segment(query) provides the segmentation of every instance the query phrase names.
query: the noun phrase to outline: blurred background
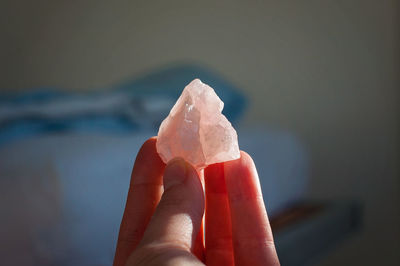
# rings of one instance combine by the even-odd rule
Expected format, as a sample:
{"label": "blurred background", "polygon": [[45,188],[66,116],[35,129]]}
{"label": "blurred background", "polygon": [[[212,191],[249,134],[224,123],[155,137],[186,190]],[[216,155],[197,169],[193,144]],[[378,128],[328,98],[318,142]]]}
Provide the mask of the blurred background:
{"label": "blurred background", "polygon": [[[268,169],[260,170],[264,194],[270,190],[266,203],[277,217],[295,202],[312,202],[327,212],[337,203],[352,207],[351,228],[343,231],[343,239],[329,246],[330,238],[308,251],[307,258],[297,259],[296,251],[282,251],[282,260],[292,265],[399,265],[400,235],[399,163],[400,25],[400,3],[394,0],[308,1],[37,1],[21,0],[0,2],[0,165],[3,223],[0,243],[4,258],[14,253],[9,265],[78,264],[91,261],[80,253],[74,261],[65,254],[65,250],[73,250],[74,240],[61,243],[57,240],[65,234],[59,220],[70,222],[70,216],[59,208],[68,200],[72,211],[87,205],[99,209],[97,214],[114,216],[107,225],[114,227],[119,225],[131,165],[140,143],[155,132],[156,125],[169,109],[191,75],[205,78],[226,103],[226,114],[238,129],[240,142],[251,151],[253,135],[263,142],[272,166],[271,176],[286,175],[286,179],[277,177],[276,186],[267,175]],[[100,182],[106,187],[95,195],[104,197],[104,206],[91,197],[89,205],[81,204],[93,183],[100,183],[94,178],[81,183],[80,170],[89,165],[96,170],[99,161],[93,159],[92,153],[102,157],[103,163],[122,164],[124,180],[113,179],[121,194],[116,200],[106,190],[110,185],[105,176]],[[134,126],[114,121],[112,116],[127,94],[141,107],[133,110]],[[112,257],[112,242],[82,253],[95,254],[108,250],[110,255],[92,265],[107,265]],[[80,109],[85,111],[80,125],[65,133],[62,128],[79,116]],[[107,123],[92,123],[92,116],[99,110],[108,117]],[[40,214],[16,210],[27,202],[40,210]],[[35,128],[44,116],[50,123],[51,130]],[[68,234],[85,223],[77,212],[77,225],[69,228]],[[165,97],[164,81],[176,89]],[[66,151],[68,159],[55,159],[55,152]],[[301,246],[290,232],[289,242]],[[321,210],[306,219],[316,221]],[[121,160],[110,159],[110,154],[119,154]],[[53,122],[61,120],[65,123],[55,127]],[[53,228],[50,237],[43,228]],[[36,188],[39,197],[29,195]],[[112,241],[117,229],[109,233]],[[291,230],[300,231],[291,222]],[[32,233],[33,225],[41,229]],[[83,143],[89,147],[77,150]],[[255,162],[264,160],[259,154]]]}

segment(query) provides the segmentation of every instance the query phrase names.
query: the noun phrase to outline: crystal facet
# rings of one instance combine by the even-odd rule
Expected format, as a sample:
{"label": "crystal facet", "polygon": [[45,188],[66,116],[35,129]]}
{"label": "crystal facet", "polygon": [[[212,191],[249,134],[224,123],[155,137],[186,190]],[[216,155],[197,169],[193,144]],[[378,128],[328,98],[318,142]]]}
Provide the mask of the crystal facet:
{"label": "crystal facet", "polygon": [[240,155],[238,144],[237,133],[225,116],[221,112],[223,108],[224,104],[211,87],[203,83],[198,79],[196,79],[186,86],[181,95],[171,110],[167,118],[162,122],[158,134],[157,145],[157,150],[160,156],[165,163],[175,157],[181,157],[197,168],[203,168],[211,164],[238,159]]}

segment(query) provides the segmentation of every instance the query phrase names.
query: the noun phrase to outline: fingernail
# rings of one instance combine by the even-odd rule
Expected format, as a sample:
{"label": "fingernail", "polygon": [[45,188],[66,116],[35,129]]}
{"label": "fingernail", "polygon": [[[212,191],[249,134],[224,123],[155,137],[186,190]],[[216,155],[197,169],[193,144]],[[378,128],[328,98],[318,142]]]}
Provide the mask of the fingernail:
{"label": "fingernail", "polygon": [[164,184],[164,188],[167,189],[173,186],[183,183],[186,178],[187,172],[187,168],[186,163],[183,159],[179,158],[173,158],[167,165],[165,169],[163,180]]}

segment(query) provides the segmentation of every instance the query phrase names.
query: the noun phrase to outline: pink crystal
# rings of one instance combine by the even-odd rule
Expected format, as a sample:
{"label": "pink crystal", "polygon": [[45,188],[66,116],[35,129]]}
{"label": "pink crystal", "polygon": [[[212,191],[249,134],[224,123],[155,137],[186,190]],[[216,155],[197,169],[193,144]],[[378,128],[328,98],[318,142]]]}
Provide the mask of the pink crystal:
{"label": "pink crystal", "polygon": [[206,84],[202,83],[199,79],[196,79],[186,86],[181,95],[171,110],[168,116],[161,124],[159,130],[156,148],[160,156],[165,163],[175,157],[180,157],[191,163],[195,168],[203,168],[211,164],[238,159],[240,155],[238,143],[237,134],[235,130],[227,119],[221,112],[223,108],[224,104],[216,94],[214,90]]}

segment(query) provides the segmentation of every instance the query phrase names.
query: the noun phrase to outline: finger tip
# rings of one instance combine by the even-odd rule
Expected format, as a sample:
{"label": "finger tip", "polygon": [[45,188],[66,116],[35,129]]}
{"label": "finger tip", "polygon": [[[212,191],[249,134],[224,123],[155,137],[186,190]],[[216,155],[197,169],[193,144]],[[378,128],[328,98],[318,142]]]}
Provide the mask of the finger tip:
{"label": "finger tip", "polygon": [[224,163],[218,163],[207,166],[204,171],[205,186],[207,191],[213,193],[226,193],[226,189],[224,173]]}
{"label": "finger tip", "polygon": [[173,158],[167,162],[167,166],[175,164],[182,164],[186,165],[187,162],[181,157],[175,157]]}
{"label": "finger tip", "polygon": [[249,165],[250,164],[254,164],[252,157],[246,152],[241,150],[240,153],[240,160],[241,164],[245,164]]}
{"label": "finger tip", "polygon": [[185,166],[187,171],[189,172],[193,172],[197,174],[199,174],[198,173],[195,167],[189,162],[183,158],[181,157],[175,157],[166,164],[169,165],[173,163],[179,163]]}
{"label": "finger tip", "polygon": [[156,143],[157,137],[152,137],[145,141],[142,145],[137,154],[134,164],[132,172],[132,179],[135,175],[134,183],[138,183],[149,182],[148,178],[150,177],[157,180],[159,175],[160,177],[164,170],[165,164],[160,157],[156,149]]}
{"label": "finger tip", "polygon": [[145,141],[142,145],[140,151],[155,150],[156,150],[156,146],[157,138],[158,137],[154,136],[150,138]]}
{"label": "finger tip", "polygon": [[221,163],[217,163],[209,165],[205,168],[204,167],[204,171],[205,175],[212,176],[219,175],[224,172],[223,171],[224,164],[222,161]]}
{"label": "finger tip", "polygon": [[181,157],[176,157],[172,159],[166,164],[165,173],[169,175],[170,174],[174,174],[181,173],[185,175],[186,176],[198,176],[198,172],[197,171],[191,164]]}
{"label": "finger tip", "polygon": [[157,138],[158,137],[154,136],[145,141],[141,147],[138,153],[137,158],[143,160],[149,160],[154,161],[158,164],[163,165],[165,165],[158,153],[156,147]]}
{"label": "finger tip", "polygon": [[240,171],[238,172],[245,170],[250,169],[254,167],[254,162],[252,158],[248,153],[244,151],[240,151],[240,156],[238,159],[230,161],[224,163],[224,167],[225,171],[234,171],[232,172]]}
{"label": "finger tip", "polygon": [[227,186],[227,190],[231,192],[232,195],[236,195],[238,197],[251,197],[254,195],[258,195],[260,189],[257,171],[253,160],[249,154],[241,150],[241,157],[235,161],[225,162],[224,169],[225,179]]}

